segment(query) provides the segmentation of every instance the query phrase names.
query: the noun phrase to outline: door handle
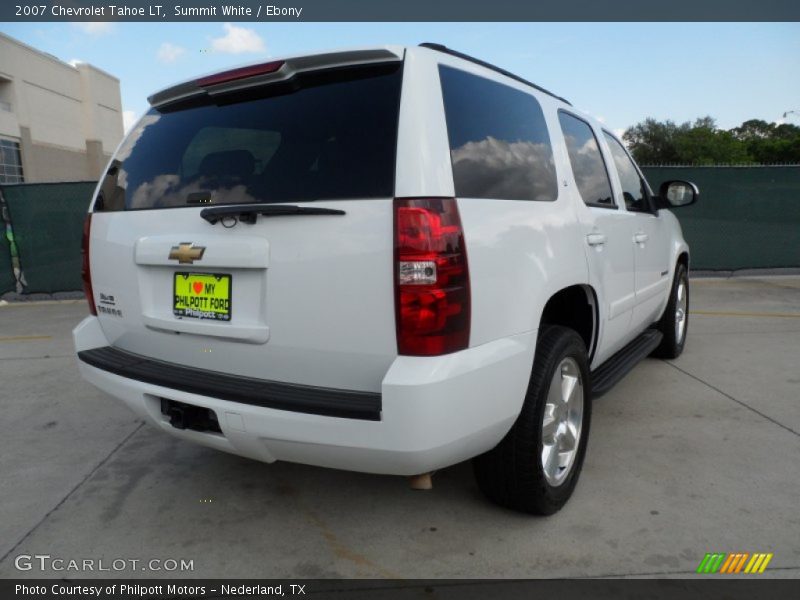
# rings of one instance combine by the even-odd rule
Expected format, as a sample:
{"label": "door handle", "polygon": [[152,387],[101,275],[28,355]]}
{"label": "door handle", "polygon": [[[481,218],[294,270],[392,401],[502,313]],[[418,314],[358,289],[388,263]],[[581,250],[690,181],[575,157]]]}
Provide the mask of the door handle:
{"label": "door handle", "polygon": [[637,232],[634,236],[634,242],[638,244],[644,244],[649,238],[648,234],[647,234],[643,232]]}
{"label": "door handle", "polygon": [[601,233],[591,233],[586,235],[587,243],[591,246],[600,246],[604,245],[607,239],[605,235]]}

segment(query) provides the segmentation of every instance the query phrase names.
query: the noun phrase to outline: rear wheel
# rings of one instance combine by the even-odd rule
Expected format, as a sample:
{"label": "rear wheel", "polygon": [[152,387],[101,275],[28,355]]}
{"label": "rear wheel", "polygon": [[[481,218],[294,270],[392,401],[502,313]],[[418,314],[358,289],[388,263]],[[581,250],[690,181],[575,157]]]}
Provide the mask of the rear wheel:
{"label": "rear wheel", "polygon": [[555,513],[565,504],[573,492],[583,463],[589,431],[591,408],[587,354],[583,339],[574,331],[562,326],[546,326],[541,329],[529,386],[520,415],[511,430],[495,448],[473,460],[474,470],[479,487],[488,498],[498,504],[515,510],[544,515]]}
{"label": "rear wheel", "polygon": [[654,350],[653,355],[660,358],[673,359],[681,355],[684,348],[688,326],[689,296],[689,284],[687,268],[682,264],[678,263],[675,274],[669,300],[664,313],[657,326],[663,335],[660,345]]}

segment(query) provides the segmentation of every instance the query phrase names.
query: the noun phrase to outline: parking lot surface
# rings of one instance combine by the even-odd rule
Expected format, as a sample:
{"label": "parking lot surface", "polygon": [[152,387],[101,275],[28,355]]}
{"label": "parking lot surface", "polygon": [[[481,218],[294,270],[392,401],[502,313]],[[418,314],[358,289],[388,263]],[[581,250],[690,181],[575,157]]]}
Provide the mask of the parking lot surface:
{"label": "parking lot surface", "polygon": [[[535,518],[500,509],[483,500],[467,462],[436,473],[433,491],[411,491],[403,478],[352,473],[284,463],[263,464],[175,440],[140,422],[118,402],[80,380],[69,332],[87,313],[85,301],[11,303],[0,309],[0,577],[163,577],[366,577],[385,578],[691,576],[706,552],[774,552],[765,576],[800,577],[800,277],[752,277],[692,280],[690,330],[685,353],[677,361],[646,360],[595,405],[588,454],[577,490],[563,511],[550,518]],[[17,570],[16,557],[40,553],[68,560],[193,560],[193,572],[146,571],[139,565],[112,572]]]}

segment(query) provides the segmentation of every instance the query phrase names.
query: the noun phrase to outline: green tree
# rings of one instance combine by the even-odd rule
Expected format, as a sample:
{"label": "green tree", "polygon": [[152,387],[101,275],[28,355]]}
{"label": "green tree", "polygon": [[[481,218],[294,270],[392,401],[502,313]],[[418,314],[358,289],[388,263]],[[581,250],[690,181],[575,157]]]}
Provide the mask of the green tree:
{"label": "green tree", "polygon": [[792,140],[796,140],[800,134],[800,127],[788,123],[784,123],[779,125],[775,128],[773,137],[779,139]]}
{"label": "green tree", "polygon": [[677,150],[675,141],[678,133],[684,128],[688,129],[688,122],[680,127],[670,119],[662,122],[649,118],[643,122],[636,124],[625,131],[623,138],[637,161],[644,164],[680,162],[680,157]]}
{"label": "green tree", "polygon": [[747,150],[746,145],[736,138],[731,132],[718,129],[713,118],[707,116],[696,120],[693,126],[679,132],[676,138],[675,145],[681,162],[700,165],[738,163],[752,162]]}
{"label": "green tree", "polygon": [[745,143],[748,153],[754,162],[763,164],[778,163],[795,163],[800,162],[800,127],[790,124],[776,124],[754,119],[744,122],[741,126],[731,130],[734,136]]}
{"label": "green tree", "polygon": [[693,124],[688,122],[678,125],[671,120],[660,121],[650,118],[629,128],[623,136],[636,160],[643,164],[657,164],[670,163],[706,165],[710,164],[751,163],[762,164],[785,163],[800,163],[800,127],[790,124],[777,125],[758,119],[751,119],[730,130],[719,129],[711,116],[697,118]]}
{"label": "green tree", "polygon": [[755,140],[769,139],[774,135],[776,127],[774,123],[769,123],[759,119],[752,119],[744,122],[741,126],[729,130],[737,139],[747,142]]}

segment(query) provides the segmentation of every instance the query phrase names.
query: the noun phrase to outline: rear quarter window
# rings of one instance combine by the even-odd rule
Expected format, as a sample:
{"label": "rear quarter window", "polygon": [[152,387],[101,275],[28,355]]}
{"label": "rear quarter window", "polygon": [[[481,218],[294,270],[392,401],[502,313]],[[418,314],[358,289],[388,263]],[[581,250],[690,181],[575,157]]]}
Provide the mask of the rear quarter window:
{"label": "rear quarter window", "polygon": [[541,107],[535,97],[518,89],[441,64],[439,70],[444,104],[456,195],[460,197],[545,201],[555,201],[558,191],[553,152],[547,127]]}
{"label": "rear quarter window", "polygon": [[181,207],[193,204],[268,203],[291,201],[380,198],[393,196],[396,146],[402,67],[392,64],[302,75],[287,83],[253,88],[223,97],[208,97],[189,105],[150,110],[126,138],[103,180],[95,211],[135,210]]}

